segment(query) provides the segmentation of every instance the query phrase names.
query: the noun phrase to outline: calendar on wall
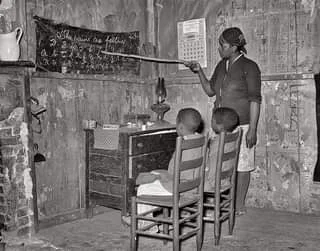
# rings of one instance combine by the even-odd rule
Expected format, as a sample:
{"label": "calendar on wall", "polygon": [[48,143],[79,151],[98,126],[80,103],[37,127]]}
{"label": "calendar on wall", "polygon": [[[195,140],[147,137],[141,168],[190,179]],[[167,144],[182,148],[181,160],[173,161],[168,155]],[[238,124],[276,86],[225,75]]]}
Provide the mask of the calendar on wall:
{"label": "calendar on wall", "polygon": [[[206,33],[205,18],[198,19],[194,19],[181,22],[178,22],[177,26],[178,32],[178,58],[181,60],[191,61],[193,60],[198,61],[203,68],[207,67],[206,39]],[[179,70],[187,69],[183,64],[179,64]]]}

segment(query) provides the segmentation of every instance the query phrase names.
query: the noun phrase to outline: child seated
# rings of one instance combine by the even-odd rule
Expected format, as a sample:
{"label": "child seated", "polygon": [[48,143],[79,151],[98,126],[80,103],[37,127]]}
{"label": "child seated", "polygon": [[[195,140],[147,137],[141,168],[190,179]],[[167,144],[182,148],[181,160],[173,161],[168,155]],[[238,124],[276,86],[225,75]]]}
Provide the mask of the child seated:
{"label": "child seated", "polygon": [[[215,182],[216,164],[218,151],[219,137],[216,136],[222,132],[233,132],[239,125],[239,117],[235,110],[225,107],[220,107],[213,110],[212,115],[212,119],[211,123],[212,125],[212,129],[215,135],[210,139],[209,148],[210,148],[207,161],[206,175],[205,186],[204,191],[213,191],[215,187]],[[221,186],[228,185],[228,181],[222,180]]]}
{"label": "child seated", "polygon": [[[172,195],[173,185],[173,178],[174,166],[175,152],[170,161],[168,166],[168,170],[161,169],[152,171],[147,173],[140,173],[136,180],[136,184],[139,185],[137,191],[137,196],[146,195],[160,195],[165,196]],[[178,113],[176,121],[176,129],[178,136],[192,137],[198,133],[199,128],[202,124],[202,119],[200,113],[196,109],[192,108],[182,108]],[[200,150],[195,152],[193,148],[185,151],[181,157],[185,160],[192,159],[196,156],[199,156],[199,152]],[[151,210],[155,207],[149,205],[139,204],[137,210],[138,214]],[[181,173],[181,179],[187,179],[193,176],[193,170],[189,170]],[[126,217],[123,217],[123,221],[128,224],[130,224],[130,218]]]}
{"label": "child seated", "polygon": [[[136,180],[136,184],[141,186],[138,187],[137,195],[145,194],[149,194],[149,188],[152,188],[151,184],[160,184],[161,188],[159,191],[161,190],[160,194],[157,192],[151,194],[154,195],[161,195],[164,187],[165,191],[163,195],[172,195],[172,187],[174,167],[175,152],[170,161],[168,166],[168,170],[160,169],[152,171],[149,173],[140,173]],[[186,137],[197,134],[197,131],[202,121],[201,115],[196,109],[192,108],[184,108],[179,111],[177,116],[176,123],[176,129],[178,136],[182,136]],[[188,152],[184,158],[192,159],[192,155],[199,154],[197,153],[193,153],[188,151]],[[186,178],[190,177],[191,173],[183,172],[181,178]]]}

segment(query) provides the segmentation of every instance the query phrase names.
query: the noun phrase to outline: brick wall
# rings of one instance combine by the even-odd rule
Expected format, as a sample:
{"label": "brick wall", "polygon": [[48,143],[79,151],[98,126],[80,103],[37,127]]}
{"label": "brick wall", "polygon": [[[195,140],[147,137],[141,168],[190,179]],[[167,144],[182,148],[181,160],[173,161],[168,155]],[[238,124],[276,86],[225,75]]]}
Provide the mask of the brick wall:
{"label": "brick wall", "polygon": [[23,121],[24,109],[19,107],[13,110],[8,118],[0,122],[0,223],[4,223],[5,231],[17,236],[31,235],[33,228],[33,218],[32,181],[30,171],[28,156],[29,152],[28,145],[28,131],[27,124]]}

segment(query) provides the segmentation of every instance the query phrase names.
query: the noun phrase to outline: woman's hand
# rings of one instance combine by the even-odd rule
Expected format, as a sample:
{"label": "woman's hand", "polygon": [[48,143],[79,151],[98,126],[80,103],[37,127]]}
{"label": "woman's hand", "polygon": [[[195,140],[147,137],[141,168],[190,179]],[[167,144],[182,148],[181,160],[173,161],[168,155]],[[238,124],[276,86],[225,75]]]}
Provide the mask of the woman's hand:
{"label": "woman's hand", "polygon": [[200,62],[194,61],[186,61],[184,64],[185,66],[189,68],[192,72],[197,73],[199,72],[201,67],[199,63]]}
{"label": "woman's hand", "polygon": [[246,135],[246,145],[248,148],[252,148],[255,144],[256,146],[257,140],[257,133],[256,129],[251,129],[249,126],[249,128]]}

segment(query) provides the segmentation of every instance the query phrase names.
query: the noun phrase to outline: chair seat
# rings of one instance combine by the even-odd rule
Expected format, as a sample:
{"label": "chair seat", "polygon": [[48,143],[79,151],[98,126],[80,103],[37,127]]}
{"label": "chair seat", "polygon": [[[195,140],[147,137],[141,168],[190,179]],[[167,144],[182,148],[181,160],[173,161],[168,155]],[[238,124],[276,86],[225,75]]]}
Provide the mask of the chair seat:
{"label": "chair seat", "polygon": [[[148,204],[155,206],[168,207],[173,207],[173,196],[157,196],[145,195],[144,195],[137,196],[137,200],[136,198],[137,203]],[[189,196],[191,195],[185,196],[181,196],[179,203],[179,207],[184,207],[184,206],[196,203],[200,199],[200,195],[196,194],[193,196]]]}
{"label": "chair seat", "polygon": [[[222,186],[221,185],[220,192],[221,193],[223,193],[231,189],[232,187],[232,185],[231,184],[227,184]],[[215,192],[215,191],[208,190],[203,192],[205,193],[205,194],[209,196],[214,196]]]}

